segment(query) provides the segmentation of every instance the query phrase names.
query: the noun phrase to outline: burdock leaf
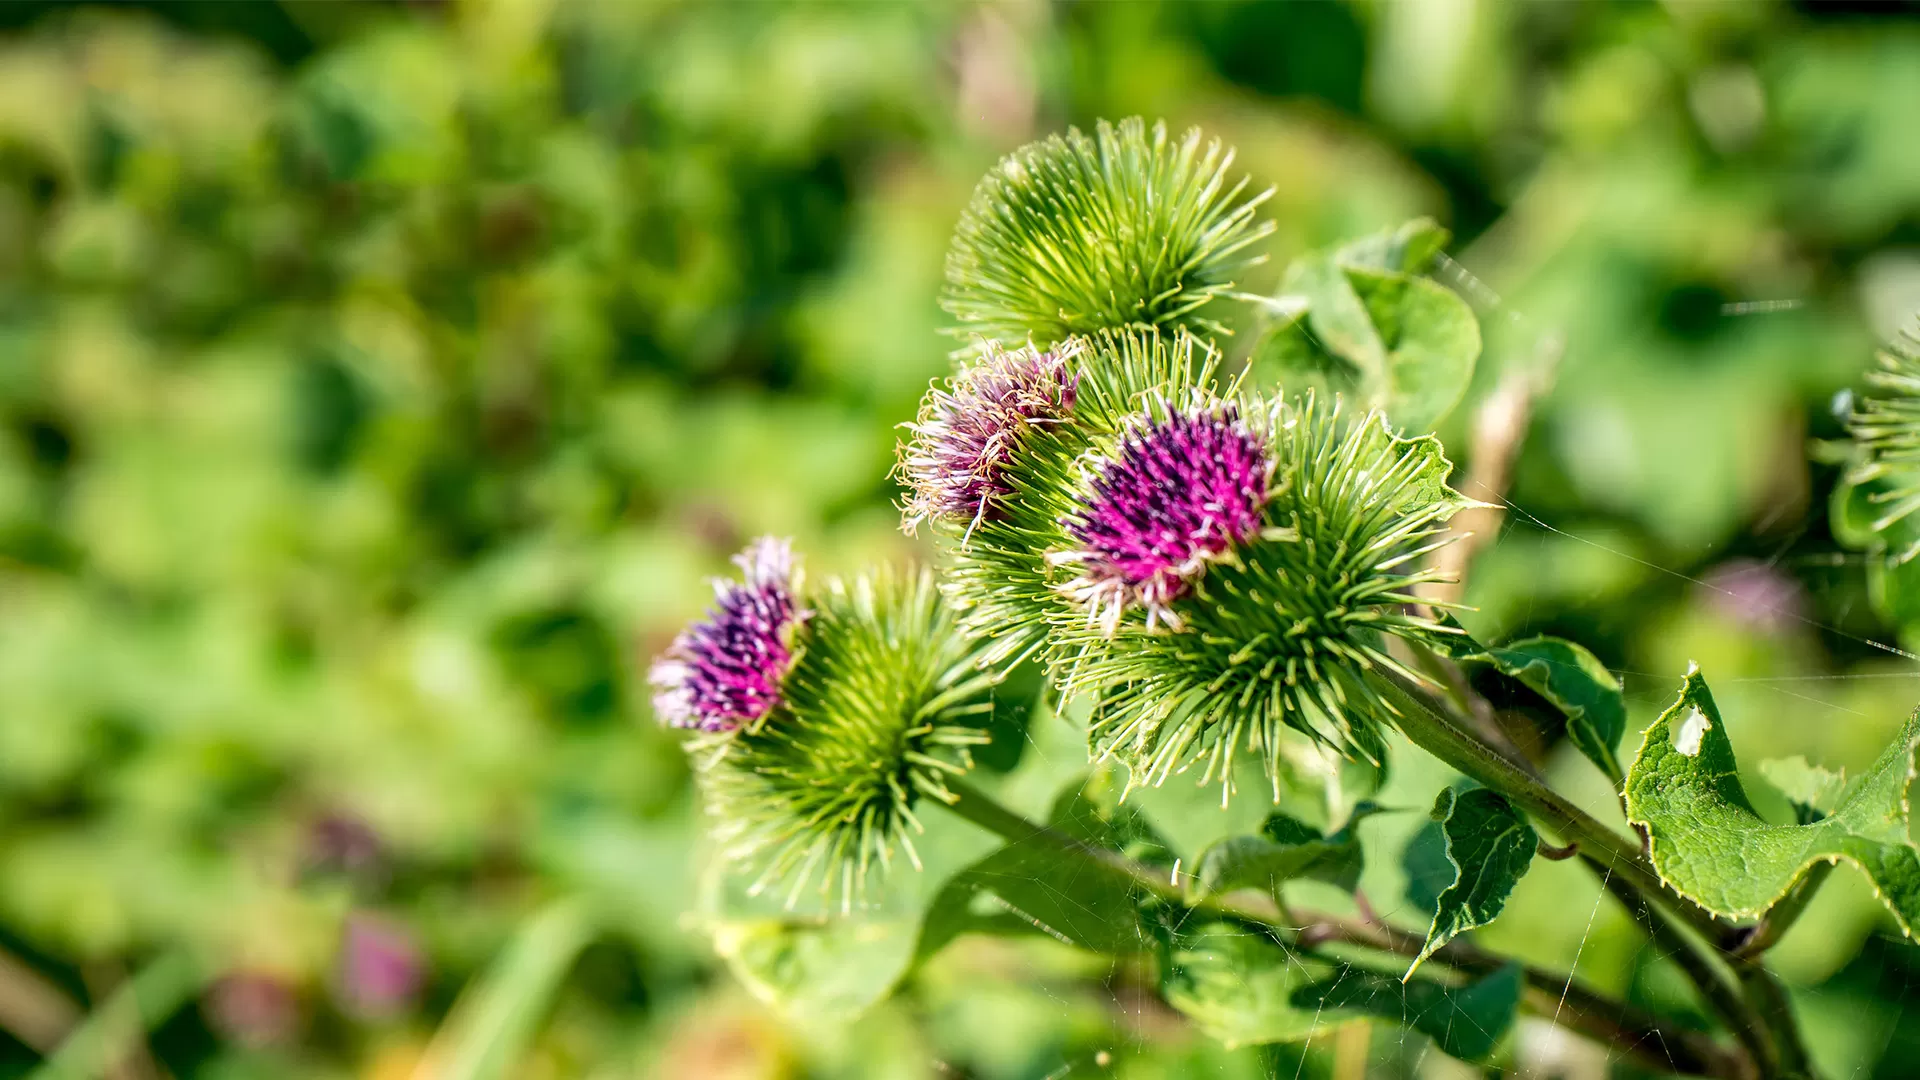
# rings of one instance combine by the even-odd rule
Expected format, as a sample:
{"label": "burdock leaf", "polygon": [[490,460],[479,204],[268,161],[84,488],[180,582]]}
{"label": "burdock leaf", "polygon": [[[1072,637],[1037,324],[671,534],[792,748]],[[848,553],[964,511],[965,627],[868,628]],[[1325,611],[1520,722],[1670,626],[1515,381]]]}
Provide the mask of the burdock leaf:
{"label": "burdock leaf", "polygon": [[1775,825],[1756,814],[1739,780],[1733,750],[1705,680],[1696,668],[1689,670],[1677,701],[1648,728],[1625,783],[1628,818],[1648,833],[1651,860],[1663,879],[1685,896],[1718,915],[1736,917],[1758,916],[1788,892],[1807,870],[1820,861],[1849,861],[1862,870],[1907,935],[1920,919],[1920,852],[1909,839],[1907,788],[1914,775],[1914,749],[1920,742],[1920,712],[1909,718],[1895,740],[1848,790],[1829,817],[1806,824]]}
{"label": "burdock leaf", "polygon": [[1271,938],[1231,923],[1210,921],[1179,926],[1169,934],[1161,968],[1161,991],[1167,1002],[1190,1019],[1207,1035],[1230,1046],[1300,1041],[1363,1017],[1353,1012],[1294,1004],[1298,990],[1332,974],[1332,966],[1288,949]]}
{"label": "burdock leaf", "polygon": [[1787,797],[1795,812],[1797,823],[1808,824],[1830,815],[1838,805],[1846,786],[1845,770],[1835,772],[1807,762],[1803,756],[1796,755],[1785,759],[1771,759],[1760,762],[1759,771],[1766,781]]}
{"label": "burdock leaf", "polygon": [[1353,819],[1338,832],[1327,836],[1287,815],[1276,813],[1268,817],[1261,834],[1228,837],[1213,844],[1202,853],[1195,871],[1198,895],[1206,896],[1249,887],[1270,891],[1286,880],[1309,877],[1351,891],[1357,883],[1365,862],[1354,826],[1372,811],[1371,806],[1357,809]]}
{"label": "burdock leaf", "polygon": [[1397,227],[1351,241],[1339,247],[1335,254],[1335,260],[1344,267],[1377,269],[1409,274],[1424,273],[1449,239],[1450,233],[1430,218],[1423,217],[1408,221]]}
{"label": "burdock leaf", "polygon": [[1438,897],[1436,913],[1421,952],[1404,976],[1408,979],[1424,960],[1458,933],[1489,923],[1499,915],[1515,885],[1526,872],[1539,843],[1538,834],[1503,794],[1477,787],[1460,793],[1451,788],[1441,791],[1431,816],[1443,826],[1448,860],[1453,864],[1455,879]]}
{"label": "burdock leaf", "polygon": [[[1003,934],[1039,933],[1095,952],[1124,953],[1146,950],[1154,941],[1143,919],[1139,886],[1125,872],[1062,853],[1056,841],[1040,836],[1011,842],[960,872],[940,891],[929,910],[914,951],[917,958],[928,958],[960,934],[971,932]],[[1161,861],[1166,848],[1131,807],[1102,808],[1084,787],[1067,792],[1056,804],[1051,820],[1051,829],[1090,846],[1120,852],[1150,864]]]}
{"label": "burdock leaf", "polygon": [[1401,1023],[1433,1038],[1443,1053],[1467,1061],[1479,1061],[1490,1055],[1513,1024],[1524,986],[1523,971],[1519,963],[1511,963],[1479,979],[1459,986],[1446,986],[1426,981],[1402,982],[1382,973],[1345,970],[1337,977],[1301,987],[1292,994],[1294,1007],[1304,1010],[1357,1010]]}
{"label": "burdock leaf", "polygon": [[1516,679],[1548,701],[1566,717],[1568,737],[1579,750],[1617,783],[1623,775],[1616,749],[1626,727],[1626,707],[1619,683],[1607,668],[1588,650],[1572,641],[1542,635],[1488,651],[1487,658],[1503,673]]}
{"label": "burdock leaf", "polygon": [[1466,389],[1481,347],[1479,326],[1467,304],[1452,291],[1420,274],[1446,239],[1446,232],[1423,218],[1331,251],[1312,253],[1293,262],[1284,277],[1275,310],[1284,314],[1265,327],[1253,353],[1260,378],[1284,382],[1294,389],[1302,382],[1344,393],[1366,407],[1381,407],[1403,432],[1428,432],[1457,404]]}
{"label": "burdock leaf", "polygon": [[848,1022],[885,997],[907,969],[913,957],[918,918],[897,914],[878,918],[844,918],[828,916],[810,920],[778,919],[736,920],[713,926],[714,948],[741,981],[759,998],[777,1007],[795,1021],[836,1024]]}
{"label": "burdock leaf", "polygon": [[1429,431],[1456,406],[1465,392],[1481,348],[1480,328],[1469,306],[1457,294],[1430,279],[1393,272],[1346,268],[1346,277],[1361,299],[1386,350],[1383,395],[1377,402],[1401,430],[1411,434]]}

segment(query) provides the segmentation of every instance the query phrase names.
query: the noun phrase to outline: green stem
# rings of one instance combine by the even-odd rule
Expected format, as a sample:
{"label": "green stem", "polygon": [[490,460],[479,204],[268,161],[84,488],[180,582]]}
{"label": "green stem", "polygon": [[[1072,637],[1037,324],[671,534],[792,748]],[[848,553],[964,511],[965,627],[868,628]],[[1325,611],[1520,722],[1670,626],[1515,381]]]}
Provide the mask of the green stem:
{"label": "green stem", "polygon": [[1754,1009],[1737,984],[1696,945],[1654,910],[1647,897],[1599,866],[1603,885],[1621,901],[1635,921],[1642,926],[1662,954],[1676,963],[1698,989],[1706,1006],[1731,1030],[1763,1077],[1777,1076],[1777,1057],[1766,1020]]}
{"label": "green stem", "polygon": [[[947,807],[961,817],[1012,843],[1041,844],[1067,856],[1092,861],[1122,874],[1146,892],[1192,909],[1229,919],[1305,949],[1335,941],[1406,957],[1419,955],[1421,939],[1383,924],[1357,921],[1319,913],[1303,913],[1304,927],[1282,926],[1278,911],[1266,912],[1220,897],[1194,899],[1166,874],[1109,849],[1096,847],[1019,815],[965,782],[949,781],[955,799]],[[1726,1080],[1743,1080],[1747,1071],[1709,1038],[1669,1026],[1641,1011],[1545,971],[1527,965],[1524,969],[1528,983],[1540,994],[1552,995],[1559,1024],[1631,1055],[1656,1068]],[[1434,960],[1456,971],[1479,975],[1499,969],[1507,961],[1455,940],[1434,954]]]}
{"label": "green stem", "polygon": [[1812,1065],[1798,1031],[1798,1026],[1785,990],[1774,975],[1756,960],[1735,963],[1735,970],[1746,998],[1771,1033],[1776,1055],[1775,1063],[1778,1075],[1789,1080],[1807,1080],[1814,1075]]}
{"label": "green stem", "polygon": [[1582,854],[1598,862],[1618,878],[1650,897],[1658,897],[1697,932],[1716,942],[1724,928],[1711,914],[1667,889],[1636,842],[1609,828],[1546,786],[1535,773],[1490,747],[1426,701],[1426,695],[1396,679],[1388,679],[1386,687],[1400,709],[1399,726],[1409,739],[1463,774],[1504,795],[1562,837],[1578,844]]}

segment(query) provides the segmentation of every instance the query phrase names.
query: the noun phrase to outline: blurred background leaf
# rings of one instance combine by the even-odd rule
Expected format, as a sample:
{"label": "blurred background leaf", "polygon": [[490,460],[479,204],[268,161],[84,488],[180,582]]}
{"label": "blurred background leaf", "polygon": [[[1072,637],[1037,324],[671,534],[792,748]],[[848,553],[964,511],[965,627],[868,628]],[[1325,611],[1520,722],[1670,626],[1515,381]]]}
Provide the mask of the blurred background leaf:
{"label": "blurred background leaf", "polygon": [[[1870,603],[1863,560],[1833,543],[1825,519],[1840,466],[1807,461],[1806,440],[1840,435],[1830,402],[1920,299],[1920,151],[1910,136],[1920,28],[1900,7],[1332,2],[799,4],[213,1],[82,6],[26,0],[0,7],[0,948],[84,1015],[157,960],[184,949],[213,974],[196,1005],[155,1020],[141,1059],[169,1076],[408,1077],[458,1001],[554,896],[580,896],[605,916],[506,1072],[525,1077],[1043,1077],[1098,1064],[1125,1077],[1327,1075],[1330,1048],[1220,1050],[1164,1001],[1151,973],[1036,939],[965,938],[850,1029],[787,1023],[739,987],[699,930],[699,830],[677,746],[650,719],[638,670],[706,600],[704,578],[755,533],[793,534],[817,574],[924,552],[898,532],[887,471],[898,424],[948,363],[937,299],[945,243],[974,182],[1002,154],[1041,133],[1139,113],[1234,143],[1277,228],[1242,290],[1271,295],[1292,259],[1427,214],[1451,231],[1459,274],[1433,273],[1478,310],[1486,339],[1464,400],[1439,429],[1464,464],[1474,404],[1549,333],[1565,339],[1556,385],[1532,414],[1504,534],[1474,565],[1462,621],[1483,642],[1549,632],[1581,641],[1622,680],[1633,732],[1669,701],[1689,658],[1710,670],[1742,763],[1792,756],[1858,773],[1914,704],[1913,672]],[[1917,962],[1860,882],[1841,870],[1777,953],[1826,1073],[1891,1078],[1911,1059]],[[1538,864],[1480,940],[1660,1008],[1676,1007],[1673,975],[1575,866]],[[1365,892],[1389,921],[1421,930],[1397,854],[1422,823],[1409,812],[1367,818]],[[1169,792],[1162,830],[1190,855],[1241,824]],[[1369,1068],[1377,1076],[1429,1075],[1430,1042],[1377,1024]],[[1453,778],[1403,752],[1376,801],[1418,809]],[[1614,799],[1574,746],[1547,734],[1548,771],[1602,814]],[[33,1016],[0,1015],[0,1076],[36,1068]],[[1510,1042],[1521,1068],[1566,1070],[1565,1049],[1520,1026]],[[1791,821],[1791,807],[1747,776],[1763,813]],[[1257,325],[1248,308],[1230,347],[1243,360]],[[1059,738],[1056,719],[1037,709],[1026,738]],[[1018,796],[1039,815],[1053,790]]]}

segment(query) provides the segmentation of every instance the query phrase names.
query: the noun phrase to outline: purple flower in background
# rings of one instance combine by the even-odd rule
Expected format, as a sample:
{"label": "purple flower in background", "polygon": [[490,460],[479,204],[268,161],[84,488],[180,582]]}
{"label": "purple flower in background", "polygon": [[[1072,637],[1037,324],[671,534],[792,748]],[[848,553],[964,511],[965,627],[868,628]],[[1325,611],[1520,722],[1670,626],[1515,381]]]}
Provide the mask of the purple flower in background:
{"label": "purple flower in background", "polygon": [[1078,377],[1068,363],[1083,351],[1084,343],[1076,338],[1044,352],[1031,345],[1010,351],[988,342],[983,356],[951,381],[947,390],[930,390],[917,421],[906,425],[915,437],[902,448],[900,472],[911,493],[903,509],[908,533],[928,518],[968,522],[968,531],[992,514],[994,502],[1012,493],[1004,471],[1031,426],[1058,421],[1074,408]]}
{"label": "purple flower in background", "polygon": [[403,926],[362,912],[348,917],[343,938],[340,966],[340,989],[343,1005],[363,1016],[388,1016],[409,1006],[424,980],[424,961],[413,935]]}
{"label": "purple flower in background", "polygon": [[1205,566],[1261,532],[1274,463],[1262,440],[1242,421],[1232,403],[1184,411],[1166,410],[1163,420],[1147,417],[1123,438],[1114,456],[1100,465],[1077,515],[1062,522],[1079,549],[1052,556],[1056,563],[1079,563],[1083,573],[1068,586],[1069,593],[1089,604],[1091,613],[1111,635],[1125,609],[1136,602],[1146,607],[1149,630],[1159,621],[1177,630],[1182,622],[1169,605],[1185,593]]}
{"label": "purple flower in background", "polygon": [[706,620],[686,628],[653,666],[648,680],[659,689],[652,700],[658,718],[671,726],[715,732],[731,731],[764,718],[780,701],[780,684],[793,663],[792,633],[808,614],[797,606],[790,542],[767,537],[759,539],[733,561],[744,571],[744,582],[716,580],[716,600]]}
{"label": "purple flower in background", "polygon": [[1713,610],[1732,621],[1769,633],[1777,632],[1805,617],[1805,596],[1799,581],[1772,564],[1751,559],[1733,559],[1715,566],[1705,574],[1701,582],[1706,601]]}
{"label": "purple flower in background", "polygon": [[344,812],[325,812],[308,822],[301,855],[303,872],[326,875],[341,874],[364,884],[378,884],[385,876],[385,855],[379,835],[360,818]]}

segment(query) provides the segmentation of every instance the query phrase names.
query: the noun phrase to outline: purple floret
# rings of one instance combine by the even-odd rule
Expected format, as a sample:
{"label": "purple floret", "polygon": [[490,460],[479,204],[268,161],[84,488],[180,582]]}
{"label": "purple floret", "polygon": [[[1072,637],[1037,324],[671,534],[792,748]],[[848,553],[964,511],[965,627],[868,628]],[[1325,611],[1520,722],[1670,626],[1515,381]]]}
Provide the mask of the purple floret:
{"label": "purple floret", "polygon": [[792,634],[808,613],[797,606],[790,542],[763,537],[733,560],[744,571],[744,582],[716,580],[716,600],[705,621],[687,627],[653,666],[648,680],[659,689],[652,700],[657,717],[670,726],[716,732],[731,731],[764,718],[780,702],[780,685],[793,663]]}
{"label": "purple floret", "polygon": [[1067,587],[1112,634],[1126,608],[1137,602],[1146,608],[1148,628],[1162,622],[1177,631],[1183,623],[1170,604],[1183,595],[1208,564],[1261,533],[1274,463],[1263,442],[1241,419],[1233,404],[1183,411],[1168,410],[1162,419],[1147,418],[1124,437],[1114,456],[1099,466],[1079,514],[1062,522],[1079,549],[1056,556],[1054,561],[1080,564],[1083,573]]}
{"label": "purple floret", "polygon": [[968,529],[993,516],[996,503],[1012,493],[1005,470],[1031,426],[1057,421],[1073,410],[1078,379],[1069,362],[1084,349],[1077,338],[1044,352],[1033,346],[1010,351],[989,343],[986,353],[951,382],[947,390],[933,389],[917,421],[907,426],[915,436],[903,451],[901,472],[911,491],[904,509],[909,533],[928,517],[967,523]]}

